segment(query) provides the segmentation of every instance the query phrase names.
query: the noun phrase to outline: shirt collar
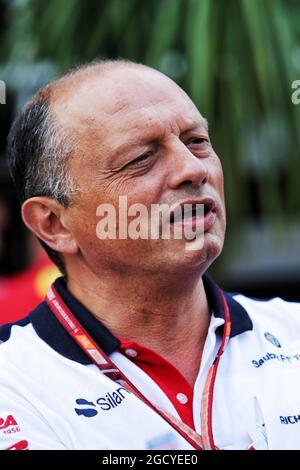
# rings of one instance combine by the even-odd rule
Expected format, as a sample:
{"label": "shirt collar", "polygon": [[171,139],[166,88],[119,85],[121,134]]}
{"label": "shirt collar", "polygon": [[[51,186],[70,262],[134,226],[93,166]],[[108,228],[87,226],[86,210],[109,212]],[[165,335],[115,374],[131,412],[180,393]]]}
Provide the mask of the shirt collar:
{"label": "shirt collar", "polygon": [[[230,311],[231,323],[231,332],[230,337],[236,336],[242,333],[253,329],[253,324],[247,312],[243,306],[234,299],[232,294],[222,291],[224,295],[228,305]],[[209,306],[215,317],[221,318],[225,319],[225,315],[222,302],[221,297],[219,293],[219,288],[212,280],[208,275],[204,275],[203,278],[204,287],[206,292],[207,297]]]}
{"label": "shirt collar", "polygon": [[[64,329],[49,308],[46,302],[42,302],[34,311],[29,314],[30,320],[38,336],[57,352],[67,358],[83,364],[91,364],[90,360],[68,333]],[[118,349],[121,343],[101,322],[68,291],[66,284],[63,278],[58,278],[54,284],[58,292],[68,307],[90,335],[107,355]],[[231,294],[223,292],[227,301],[230,310],[232,326],[231,331],[231,338],[253,328],[252,322],[248,314],[241,304],[234,300]],[[203,280],[210,308],[215,317],[224,318],[224,312],[217,285],[205,274]]]}
{"label": "shirt collar", "polygon": [[[51,347],[60,354],[67,358],[83,364],[91,364],[90,360],[78,345],[64,329],[56,317],[51,311],[46,302],[42,302],[29,316],[32,324],[38,336],[42,339]],[[71,294],[67,288],[64,278],[60,277],[54,283],[55,287],[65,303],[85,329],[107,355],[109,355],[119,347],[120,341],[110,333],[106,326],[102,323],[82,304]]]}

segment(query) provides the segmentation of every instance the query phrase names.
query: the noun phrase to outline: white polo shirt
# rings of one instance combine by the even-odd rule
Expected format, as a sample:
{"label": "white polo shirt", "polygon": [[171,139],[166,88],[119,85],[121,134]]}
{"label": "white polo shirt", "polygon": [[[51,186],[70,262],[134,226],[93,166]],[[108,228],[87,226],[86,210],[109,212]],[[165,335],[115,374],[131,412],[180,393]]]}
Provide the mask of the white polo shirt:
{"label": "white polo shirt", "polygon": [[[125,449],[192,449],[191,445],[157,414],[124,388],[103,376],[70,336],[65,331],[44,301],[28,317],[13,325],[5,325],[0,331],[0,449],[100,449],[104,450]],[[216,445],[221,449],[246,449],[255,441],[255,448],[284,449],[300,449],[300,304],[284,301],[278,298],[268,301],[254,300],[241,295],[224,293],[230,309],[232,328],[230,340],[221,358],[216,380],[213,401],[213,432]],[[81,304],[69,292],[61,278],[54,285],[69,308],[102,349],[147,398],[201,433],[201,397],[207,373],[214,359],[221,340],[224,314],[217,286],[204,275],[204,284],[212,314],[199,372],[193,390],[175,367],[151,350],[132,342],[123,342],[116,338]]]}

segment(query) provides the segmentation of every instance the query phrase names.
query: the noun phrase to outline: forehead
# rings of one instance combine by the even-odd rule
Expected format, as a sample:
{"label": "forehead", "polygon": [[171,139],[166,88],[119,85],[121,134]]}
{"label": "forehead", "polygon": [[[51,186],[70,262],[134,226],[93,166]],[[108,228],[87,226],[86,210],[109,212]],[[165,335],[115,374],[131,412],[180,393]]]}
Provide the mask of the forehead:
{"label": "forehead", "polygon": [[88,135],[102,145],[108,140],[119,140],[123,136],[138,137],[141,133],[145,136],[155,133],[164,133],[168,128],[182,131],[196,124],[205,125],[205,121],[188,95],[174,82],[162,74],[153,70],[145,68],[138,69],[122,69],[100,75],[96,73],[92,76],[74,81],[57,90],[53,108],[57,119],[61,122],[62,126],[68,128],[83,138]]}

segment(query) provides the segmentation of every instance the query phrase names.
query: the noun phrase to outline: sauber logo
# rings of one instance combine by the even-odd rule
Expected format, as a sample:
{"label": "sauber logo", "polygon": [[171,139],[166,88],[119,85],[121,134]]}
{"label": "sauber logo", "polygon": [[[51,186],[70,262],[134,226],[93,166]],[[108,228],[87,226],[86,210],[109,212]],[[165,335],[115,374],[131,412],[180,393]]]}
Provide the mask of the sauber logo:
{"label": "sauber logo", "polygon": [[0,430],[6,429],[7,428],[11,426],[17,426],[18,424],[15,419],[12,415],[10,415],[5,418],[6,419],[0,418]]}

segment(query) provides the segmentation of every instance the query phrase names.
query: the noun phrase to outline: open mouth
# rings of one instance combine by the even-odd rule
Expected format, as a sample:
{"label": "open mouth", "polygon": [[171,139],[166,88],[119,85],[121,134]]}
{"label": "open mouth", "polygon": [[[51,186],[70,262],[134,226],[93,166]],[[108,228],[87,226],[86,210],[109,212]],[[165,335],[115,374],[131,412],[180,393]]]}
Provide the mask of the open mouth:
{"label": "open mouth", "polygon": [[210,213],[215,213],[215,205],[213,200],[205,200],[198,203],[186,202],[176,207],[176,209],[170,213],[170,223],[173,224],[177,222],[182,222],[187,221],[192,219],[203,218],[205,219]]}

